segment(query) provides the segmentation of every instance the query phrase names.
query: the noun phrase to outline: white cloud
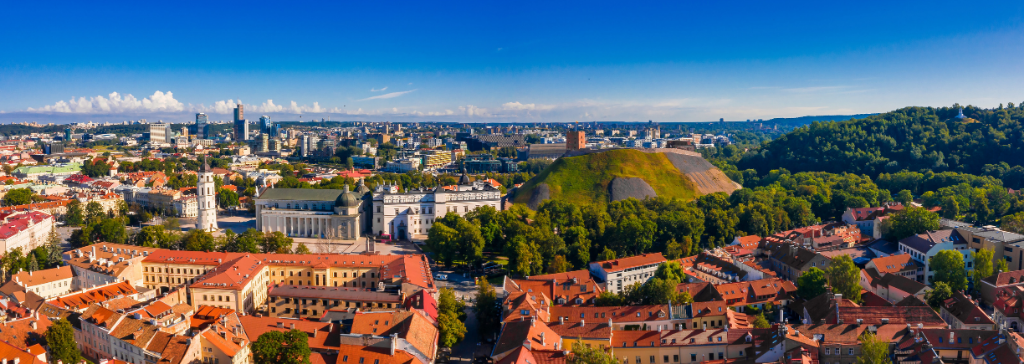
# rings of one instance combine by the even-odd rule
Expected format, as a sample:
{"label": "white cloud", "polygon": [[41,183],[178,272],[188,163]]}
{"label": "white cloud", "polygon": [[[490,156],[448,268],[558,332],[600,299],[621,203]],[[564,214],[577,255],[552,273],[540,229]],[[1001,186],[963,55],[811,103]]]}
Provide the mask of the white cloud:
{"label": "white cloud", "polygon": [[389,88],[386,86],[380,89],[371,88],[370,92],[381,92],[386,90]]}
{"label": "white cloud", "polygon": [[28,112],[77,113],[85,114],[94,113],[152,112],[179,112],[185,110],[184,104],[174,99],[172,92],[155,91],[153,95],[140,100],[130,94],[123,96],[116,92],[110,93],[107,97],[97,96],[88,98],[82,97],[76,99],[72,96],[69,101],[61,100],[52,105],[45,106],[38,108],[27,108]]}
{"label": "white cloud", "polygon": [[356,101],[364,101],[378,99],[389,99],[401,96],[405,94],[410,93],[416,91],[414,88],[413,90],[394,92],[389,93],[370,97]]}
{"label": "white cloud", "polygon": [[555,109],[556,105],[539,105],[531,103],[527,104],[523,104],[517,101],[513,102],[508,102],[503,104],[502,107],[505,110],[511,110],[515,111],[522,110],[536,110],[543,111]]}

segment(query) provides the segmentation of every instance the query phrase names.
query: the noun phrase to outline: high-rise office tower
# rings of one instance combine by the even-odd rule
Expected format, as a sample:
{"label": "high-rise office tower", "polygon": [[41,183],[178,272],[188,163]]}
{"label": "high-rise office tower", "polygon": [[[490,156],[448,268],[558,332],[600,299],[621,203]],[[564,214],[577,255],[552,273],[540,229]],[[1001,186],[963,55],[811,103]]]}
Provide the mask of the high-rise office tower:
{"label": "high-rise office tower", "polygon": [[208,116],[204,113],[197,113],[195,123],[195,134],[197,139],[207,138],[207,135],[205,133],[206,126],[208,123]]}
{"label": "high-rise office tower", "polygon": [[270,132],[270,126],[271,120],[269,116],[265,115],[264,115],[260,117],[260,133],[262,134],[266,134]]}
{"label": "high-rise office tower", "polygon": [[234,139],[237,141],[244,141],[248,140],[248,124],[244,117],[244,112],[242,104],[238,104],[234,110]]}
{"label": "high-rise office tower", "polygon": [[66,128],[64,131],[64,141],[66,142],[70,142],[72,138],[72,129],[70,128]]}
{"label": "high-rise office tower", "polygon": [[310,140],[309,136],[307,135],[303,135],[300,142],[300,155],[301,157],[305,157],[309,156],[310,150],[309,146]]}
{"label": "high-rise office tower", "polygon": [[271,136],[275,137],[279,137],[280,136],[280,132],[279,127],[277,124],[272,124],[270,132]]}
{"label": "high-rise office tower", "polygon": [[150,143],[154,143],[169,144],[171,140],[172,132],[171,134],[170,124],[160,123],[149,124]]}

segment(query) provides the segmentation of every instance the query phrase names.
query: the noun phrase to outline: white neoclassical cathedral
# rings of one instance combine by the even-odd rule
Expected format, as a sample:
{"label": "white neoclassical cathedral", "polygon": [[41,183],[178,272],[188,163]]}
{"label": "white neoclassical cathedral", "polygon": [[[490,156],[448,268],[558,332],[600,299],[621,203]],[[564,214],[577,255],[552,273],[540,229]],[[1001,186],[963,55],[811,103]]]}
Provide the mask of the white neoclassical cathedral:
{"label": "white neoclassical cathedral", "polygon": [[198,174],[197,189],[198,216],[196,224],[196,228],[211,232],[218,231],[217,216],[217,210],[215,197],[216,195],[215,184],[212,171],[204,155],[204,162]]}

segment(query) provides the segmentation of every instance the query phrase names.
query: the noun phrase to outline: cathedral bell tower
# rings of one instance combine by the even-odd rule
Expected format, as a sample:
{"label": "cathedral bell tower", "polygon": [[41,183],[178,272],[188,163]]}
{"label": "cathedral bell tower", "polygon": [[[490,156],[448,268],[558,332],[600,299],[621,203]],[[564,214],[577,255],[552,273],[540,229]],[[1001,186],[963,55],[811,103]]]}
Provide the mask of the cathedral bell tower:
{"label": "cathedral bell tower", "polygon": [[198,175],[197,190],[198,217],[196,224],[196,228],[210,232],[218,231],[217,218],[217,214],[215,197],[216,193],[212,170],[207,162],[206,156],[204,156],[204,162]]}

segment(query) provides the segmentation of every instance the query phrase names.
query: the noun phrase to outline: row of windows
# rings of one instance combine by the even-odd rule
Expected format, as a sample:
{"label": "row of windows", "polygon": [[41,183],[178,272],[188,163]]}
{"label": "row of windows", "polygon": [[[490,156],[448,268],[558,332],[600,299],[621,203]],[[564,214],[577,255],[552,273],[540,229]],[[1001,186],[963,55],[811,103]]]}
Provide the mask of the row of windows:
{"label": "row of windows", "polygon": [[175,274],[186,274],[193,275],[200,274],[204,274],[208,271],[205,269],[200,270],[198,269],[167,268],[155,267],[144,267],[144,272],[164,273]]}
{"label": "row of windows", "polygon": [[214,295],[209,295],[209,300],[207,295],[203,295],[203,300],[206,301],[213,301],[215,296],[216,297],[216,301],[223,302],[231,302],[230,298],[232,297],[230,296]]}
{"label": "row of windows", "polygon": [[[348,272],[342,272],[342,278],[348,278]],[[287,276],[296,276],[294,271],[289,271]],[[284,277],[286,272],[282,269],[280,272],[280,276]],[[367,273],[365,272],[361,273],[361,278],[366,278]],[[370,271],[370,278],[375,278],[375,273]],[[277,276],[276,271],[271,271],[271,276]],[[313,272],[307,272],[306,277],[311,277]],[[334,278],[338,278],[338,272],[334,272],[333,275]],[[353,278],[357,278],[357,273],[353,273],[352,276]],[[301,276],[302,272],[298,272],[297,276]],[[317,276],[320,277],[320,275]]]}

